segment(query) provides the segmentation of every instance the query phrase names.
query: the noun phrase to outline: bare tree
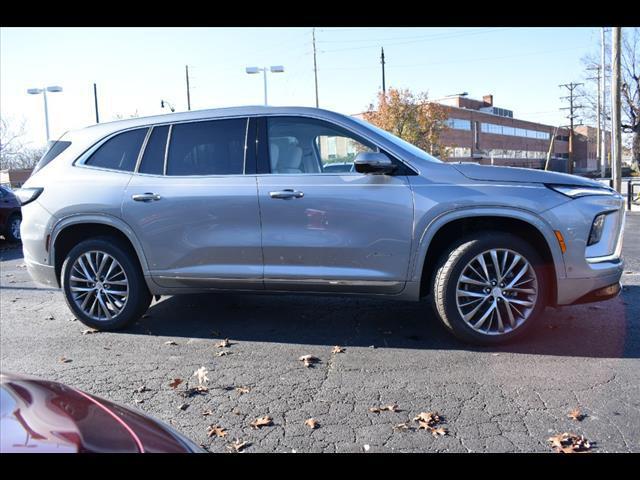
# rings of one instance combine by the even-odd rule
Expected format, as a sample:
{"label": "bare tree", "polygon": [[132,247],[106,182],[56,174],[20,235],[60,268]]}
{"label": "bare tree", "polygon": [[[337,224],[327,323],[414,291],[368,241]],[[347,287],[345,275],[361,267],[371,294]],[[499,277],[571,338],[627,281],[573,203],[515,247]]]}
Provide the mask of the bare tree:
{"label": "bare tree", "polygon": [[[623,28],[621,61],[623,117],[621,126],[624,134],[624,143],[630,148],[632,155],[633,168],[637,170],[640,160],[640,27]],[[583,57],[582,61],[585,66],[585,75],[588,83],[580,92],[583,98],[585,120],[593,124],[597,123],[596,115],[597,103],[597,80],[594,70],[600,63],[600,55],[594,53]],[[610,88],[610,45],[608,41],[605,47],[606,53],[604,71],[606,86],[608,94],[606,103],[601,107],[607,121],[611,121]]]}
{"label": "bare tree", "polygon": [[37,163],[47,148],[41,147],[32,147],[30,142],[25,140],[26,130],[25,126],[27,122],[23,119],[18,121],[13,121],[6,118],[0,118],[0,169],[24,169],[33,168]]}

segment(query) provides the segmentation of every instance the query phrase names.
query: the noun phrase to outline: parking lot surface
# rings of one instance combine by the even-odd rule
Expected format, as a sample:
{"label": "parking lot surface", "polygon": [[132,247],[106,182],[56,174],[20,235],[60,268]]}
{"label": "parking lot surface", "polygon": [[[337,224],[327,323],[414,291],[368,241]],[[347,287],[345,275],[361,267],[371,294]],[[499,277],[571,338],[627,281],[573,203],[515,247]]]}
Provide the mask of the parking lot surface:
{"label": "parking lot surface", "polygon": [[[26,272],[20,249],[0,241],[0,369],[60,381],[91,393],[141,410],[171,425],[212,452],[227,452],[234,440],[247,441],[244,452],[552,452],[547,438],[566,431],[586,436],[595,452],[640,452],[640,213],[627,215],[624,251],[626,261],[622,295],[606,302],[555,309],[549,307],[527,338],[504,347],[477,348],[459,343],[439,325],[427,302],[411,303],[366,298],[275,295],[216,294],[164,297],[152,304],[147,316],[127,330],[110,333],[86,333],[87,328],[72,317],[59,290],[34,285]],[[436,437],[412,420],[422,412],[439,412],[448,434]],[[208,371],[208,391],[188,396],[185,389],[198,384],[193,372],[204,366]],[[263,415],[272,417],[272,425],[254,428],[249,424]],[[307,368],[298,358],[308,354],[321,361]],[[223,427],[225,436],[207,435],[209,425]],[[569,411],[577,408],[585,417],[580,421],[568,418]],[[396,408],[375,413],[369,409],[397,404]],[[304,424],[311,417],[320,424],[315,430]],[[223,339],[229,339],[229,347],[216,346]],[[174,389],[169,385],[175,379],[184,381]],[[343,347],[343,353],[331,353],[335,346]],[[410,428],[394,427],[405,422]]]}

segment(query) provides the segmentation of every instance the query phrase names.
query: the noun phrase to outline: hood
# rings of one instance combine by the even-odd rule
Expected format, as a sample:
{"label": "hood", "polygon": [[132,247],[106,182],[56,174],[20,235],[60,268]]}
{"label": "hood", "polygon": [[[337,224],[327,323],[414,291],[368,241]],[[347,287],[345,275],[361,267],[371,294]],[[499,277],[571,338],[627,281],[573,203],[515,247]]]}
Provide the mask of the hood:
{"label": "hood", "polygon": [[482,165],[473,163],[458,163],[451,165],[462,174],[470,179],[484,181],[510,182],[533,183],[544,183],[596,187],[602,188],[603,185],[593,180],[574,175],[526,168]]}

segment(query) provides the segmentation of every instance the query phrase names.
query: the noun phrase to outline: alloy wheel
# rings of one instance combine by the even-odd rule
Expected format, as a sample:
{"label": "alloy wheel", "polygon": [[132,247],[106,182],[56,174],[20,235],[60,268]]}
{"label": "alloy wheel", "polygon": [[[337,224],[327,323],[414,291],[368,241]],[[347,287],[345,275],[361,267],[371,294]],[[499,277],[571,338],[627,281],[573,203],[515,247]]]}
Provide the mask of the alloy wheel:
{"label": "alloy wheel", "polygon": [[456,293],[456,300],[458,311],[466,324],[476,331],[486,335],[501,335],[511,332],[523,324],[531,315],[536,305],[538,294],[538,280],[534,269],[526,258],[513,250],[505,249],[490,249],[476,256],[465,265],[458,279]]}

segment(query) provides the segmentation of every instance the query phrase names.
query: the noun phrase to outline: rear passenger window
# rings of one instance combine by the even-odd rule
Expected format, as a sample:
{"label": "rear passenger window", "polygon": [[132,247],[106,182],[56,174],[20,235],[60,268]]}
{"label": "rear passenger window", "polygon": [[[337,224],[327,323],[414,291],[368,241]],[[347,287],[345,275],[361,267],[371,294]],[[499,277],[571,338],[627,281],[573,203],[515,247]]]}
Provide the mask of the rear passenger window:
{"label": "rear passenger window", "polygon": [[219,175],[242,174],[244,170],[244,163],[245,141],[248,119],[243,118],[179,124],[173,125],[170,138],[170,143],[167,164],[167,175]]}
{"label": "rear passenger window", "polygon": [[167,135],[169,128],[168,126],[162,126],[158,127],[154,127],[145,149],[139,169],[139,173],[162,175],[164,168],[164,161],[166,146]]}
{"label": "rear passenger window", "polygon": [[141,146],[147,132],[147,128],[143,128],[125,132],[110,139],[100,146],[96,152],[86,161],[86,165],[117,170],[130,171],[134,170]]}

